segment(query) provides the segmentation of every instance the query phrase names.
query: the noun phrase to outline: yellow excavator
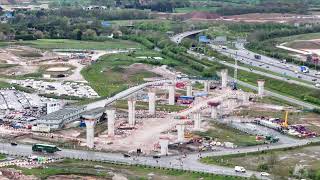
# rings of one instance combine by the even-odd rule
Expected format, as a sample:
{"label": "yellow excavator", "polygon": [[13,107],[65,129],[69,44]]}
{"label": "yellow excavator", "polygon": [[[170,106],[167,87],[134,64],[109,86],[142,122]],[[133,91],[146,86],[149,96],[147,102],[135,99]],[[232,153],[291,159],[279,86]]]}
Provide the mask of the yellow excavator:
{"label": "yellow excavator", "polygon": [[282,122],[281,125],[282,127],[286,129],[288,129],[288,117],[289,111],[287,110],[285,110],[285,116],[283,124]]}

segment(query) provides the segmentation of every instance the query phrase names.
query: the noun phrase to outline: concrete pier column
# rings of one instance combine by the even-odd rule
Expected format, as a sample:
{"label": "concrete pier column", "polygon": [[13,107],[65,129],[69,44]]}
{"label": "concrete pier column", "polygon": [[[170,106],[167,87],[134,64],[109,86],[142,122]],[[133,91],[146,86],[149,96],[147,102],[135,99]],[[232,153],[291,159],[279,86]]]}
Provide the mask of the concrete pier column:
{"label": "concrete pier column", "polygon": [[148,93],[149,103],[149,113],[150,115],[154,115],[156,112],[156,104],[155,106],[156,102],[156,94],[154,92],[150,92]]}
{"label": "concrete pier column", "polygon": [[264,95],[264,90],[265,80],[260,79],[260,80],[257,81],[258,85],[258,95],[261,97],[265,96]]}
{"label": "concrete pier column", "polygon": [[115,110],[106,110],[107,117],[108,121],[108,136],[113,137],[115,133],[114,133],[115,131],[115,127],[114,129],[115,123]]}
{"label": "concrete pier column", "polygon": [[205,80],[204,83],[204,92],[209,92],[209,87],[210,89],[209,85],[209,81]]}
{"label": "concrete pier column", "polygon": [[188,81],[186,85],[187,89],[187,96],[192,96],[192,84],[189,80],[189,83]]}
{"label": "concrete pier column", "polygon": [[200,130],[201,128],[201,116],[200,112],[196,112],[193,116],[194,124],[194,130]]}
{"label": "concrete pier column", "polygon": [[242,97],[243,105],[247,105],[249,102],[249,98],[250,98],[248,93],[244,92],[243,91]]}
{"label": "concrete pier column", "polygon": [[128,121],[129,125],[134,126],[135,124],[135,106],[136,102],[133,98],[129,98],[128,103]]}
{"label": "concrete pier column", "polygon": [[168,98],[169,105],[175,105],[175,85],[176,87],[175,82],[173,82],[173,83],[169,85],[169,100]]}
{"label": "concrete pier column", "polygon": [[168,154],[168,150],[169,140],[167,139],[163,139],[165,138],[159,140],[160,148],[161,148],[160,155],[167,155]]}
{"label": "concrete pier column", "polygon": [[228,73],[228,69],[223,69],[221,72],[221,88],[226,88],[227,87]]}
{"label": "concrete pier column", "polygon": [[211,117],[212,119],[216,119],[217,117],[217,106],[212,106],[211,109]]}
{"label": "concrete pier column", "polygon": [[184,134],[185,126],[184,124],[179,124],[176,126],[177,130],[178,142],[184,142],[184,138],[185,132]]}
{"label": "concrete pier column", "polygon": [[85,118],[86,130],[86,143],[87,147],[92,148],[94,147],[94,128],[96,120],[97,119],[91,118]]}

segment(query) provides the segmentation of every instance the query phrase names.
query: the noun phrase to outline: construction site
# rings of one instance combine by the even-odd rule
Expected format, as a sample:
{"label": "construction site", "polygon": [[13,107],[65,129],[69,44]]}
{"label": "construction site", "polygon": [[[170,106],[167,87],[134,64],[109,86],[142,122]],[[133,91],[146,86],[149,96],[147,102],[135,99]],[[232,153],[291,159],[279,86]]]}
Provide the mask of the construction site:
{"label": "construction site", "polygon": [[[55,144],[61,147],[93,149],[110,152],[122,152],[127,154],[166,155],[207,151],[217,151],[225,149],[232,149],[250,145],[271,144],[276,143],[283,144],[296,142],[294,136],[298,138],[309,138],[318,136],[319,124],[305,123],[290,122],[290,114],[300,113],[300,110],[290,106],[276,105],[260,101],[267,98],[264,89],[265,80],[258,80],[258,93],[236,90],[231,87],[232,82],[228,77],[228,70],[220,71],[221,80],[177,78],[171,80],[159,81],[159,83],[151,83],[138,90],[130,92],[123,98],[118,98],[114,101],[110,99],[96,102],[83,106],[60,106],[49,113],[44,112],[29,123],[29,126],[20,126],[4,123],[1,127],[1,136],[11,141],[26,143],[48,143]],[[274,112],[268,115],[256,115],[252,112]],[[281,117],[275,117],[271,114],[280,114]],[[298,119],[302,119],[301,115]]]}

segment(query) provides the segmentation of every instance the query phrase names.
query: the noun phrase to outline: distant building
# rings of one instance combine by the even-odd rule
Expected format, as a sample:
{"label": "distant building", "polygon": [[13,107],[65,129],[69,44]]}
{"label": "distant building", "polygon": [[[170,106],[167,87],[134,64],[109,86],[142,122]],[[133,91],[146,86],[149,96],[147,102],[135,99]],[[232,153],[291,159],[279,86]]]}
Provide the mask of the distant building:
{"label": "distant building", "polygon": [[89,10],[87,11],[92,10],[105,10],[108,8],[105,6],[90,6],[82,8],[85,10]]}
{"label": "distant building", "polygon": [[151,1],[153,0],[139,0],[139,4],[143,5],[147,5],[153,2]]}
{"label": "distant building", "polygon": [[80,119],[81,115],[81,114],[85,112],[85,106],[80,106],[82,107],[66,107],[62,109],[46,115],[42,117],[37,120],[37,125],[39,125],[43,127],[49,127],[51,131],[52,130],[56,130],[60,128],[64,125],[68,123],[70,123],[78,119]]}
{"label": "distant building", "polygon": [[227,42],[227,37],[225,36],[217,36],[213,41],[214,44],[223,45],[225,45]]}
{"label": "distant building", "polygon": [[200,36],[199,37],[199,42],[202,43],[209,43],[210,41],[211,40],[206,37],[208,36],[202,35]]}
{"label": "distant building", "polygon": [[314,64],[319,64],[320,60],[319,56],[316,54],[311,54],[313,55],[308,55],[307,58],[307,62]]}

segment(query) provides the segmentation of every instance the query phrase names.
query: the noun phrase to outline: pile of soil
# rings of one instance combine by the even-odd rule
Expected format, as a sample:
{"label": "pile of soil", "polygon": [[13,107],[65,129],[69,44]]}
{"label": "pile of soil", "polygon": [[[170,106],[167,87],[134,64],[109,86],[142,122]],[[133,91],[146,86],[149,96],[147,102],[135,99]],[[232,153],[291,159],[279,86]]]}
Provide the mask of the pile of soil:
{"label": "pile of soil", "polygon": [[202,19],[208,20],[219,19],[221,16],[215,13],[205,12],[191,12],[193,13],[189,13],[182,15],[180,15],[181,18],[185,20],[189,19],[193,19],[195,20],[200,19],[204,20]]}

